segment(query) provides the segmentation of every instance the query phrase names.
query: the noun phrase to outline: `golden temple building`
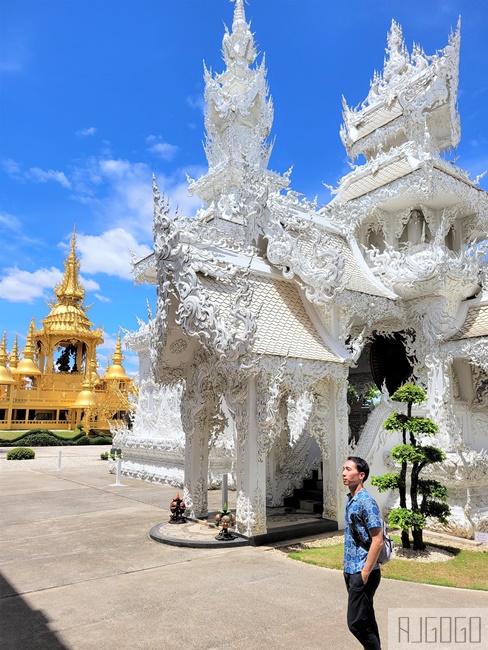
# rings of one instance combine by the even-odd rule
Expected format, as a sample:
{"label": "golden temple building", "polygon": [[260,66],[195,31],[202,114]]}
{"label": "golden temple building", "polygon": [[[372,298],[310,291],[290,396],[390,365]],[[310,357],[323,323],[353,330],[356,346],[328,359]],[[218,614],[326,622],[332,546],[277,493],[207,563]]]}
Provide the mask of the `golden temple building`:
{"label": "golden temple building", "polygon": [[121,337],[119,333],[112,361],[104,376],[100,377],[97,371],[97,347],[103,343],[102,329],[95,329],[86,314],[89,308],[84,306],[85,292],[78,275],[80,264],[76,254],[76,232],[71,239],[70,252],[64,263],[65,270],[62,281],[54,288],[55,300],[49,303],[50,313],[42,321],[42,327],[38,330],[32,318],[21,359],[19,355],[17,336],[9,355],[5,332],[0,347],[0,430],[26,430],[34,428],[47,428],[53,430],[75,429],[81,425],[85,431],[108,431],[110,422],[127,420],[136,389],[133,379],[128,377],[122,365]]}

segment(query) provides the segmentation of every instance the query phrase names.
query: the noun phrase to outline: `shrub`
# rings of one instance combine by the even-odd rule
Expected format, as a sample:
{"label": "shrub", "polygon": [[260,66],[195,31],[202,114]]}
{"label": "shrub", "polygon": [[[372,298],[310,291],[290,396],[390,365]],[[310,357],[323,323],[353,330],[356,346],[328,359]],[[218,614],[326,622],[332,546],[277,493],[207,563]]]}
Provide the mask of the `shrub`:
{"label": "shrub", "polygon": [[109,456],[109,453],[107,452],[102,452],[100,455],[101,460],[108,460]]}
{"label": "shrub", "polygon": [[[72,443],[68,440],[64,440],[54,436],[47,433],[39,433],[31,434],[29,433],[21,439],[22,444],[38,447],[43,446],[66,446]],[[18,444],[19,439],[15,440]]]}
{"label": "shrub", "polygon": [[19,444],[27,446],[64,446],[72,444],[71,440],[62,437],[46,429],[35,429],[26,432],[13,440],[6,440],[0,439],[0,446],[9,446],[14,447],[19,445]]}
{"label": "shrub", "polygon": [[35,454],[34,450],[28,448],[22,447],[18,447],[8,451],[6,456],[7,460],[22,460],[33,459],[35,458]]}
{"label": "shrub", "polygon": [[112,444],[112,439],[108,437],[104,436],[96,436],[96,437],[89,439],[89,444],[96,445],[105,445]]}
{"label": "shrub", "polygon": [[78,436],[74,439],[73,440],[75,445],[88,445],[90,444],[90,440],[88,436],[87,436],[83,433],[78,438]]}

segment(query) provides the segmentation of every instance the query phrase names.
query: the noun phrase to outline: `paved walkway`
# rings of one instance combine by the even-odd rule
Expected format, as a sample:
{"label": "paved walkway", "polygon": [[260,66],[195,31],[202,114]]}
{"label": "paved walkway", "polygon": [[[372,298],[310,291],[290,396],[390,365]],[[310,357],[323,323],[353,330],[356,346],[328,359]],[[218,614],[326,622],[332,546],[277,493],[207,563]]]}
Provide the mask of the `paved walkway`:
{"label": "paved walkway", "polygon": [[[119,650],[130,649],[159,650],[193,649],[204,650],[336,650],[360,648],[345,624],[345,590],[341,573],[291,561],[282,553],[267,547],[207,549],[179,548],[157,543],[148,538],[151,527],[166,520],[174,488],[123,478],[124,487],[115,487],[106,462],[98,460],[103,448],[63,448],[62,470],[57,471],[58,448],[38,449],[37,461],[3,461],[5,449],[0,450],[1,540],[2,575],[0,581],[0,647],[10,650]],[[376,599],[377,618],[384,641],[383,648],[387,648],[388,607],[488,607],[488,593],[383,580]],[[220,508],[220,492],[210,493],[211,508]],[[16,466],[5,472],[7,463]]]}

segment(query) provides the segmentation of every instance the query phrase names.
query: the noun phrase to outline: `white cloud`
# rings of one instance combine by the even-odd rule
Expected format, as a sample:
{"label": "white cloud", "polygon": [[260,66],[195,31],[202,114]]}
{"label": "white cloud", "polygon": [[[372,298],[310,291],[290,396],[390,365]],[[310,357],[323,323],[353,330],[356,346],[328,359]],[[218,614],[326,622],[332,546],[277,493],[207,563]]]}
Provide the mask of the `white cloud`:
{"label": "white cloud", "polygon": [[30,169],[26,176],[36,182],[45,183],[51,180],[57,182],[64,187],[68,189],[71,188],[71,184],[64,173],[59,171],[51,170],[43,170],[39,168],[35,167]]}
{"label": "white cloud", "polygon": [[86,278],[81,275],[80,274],[79,279],[80,283],[84,288],[87,292],[92,292],[99,291],[100,289],[100,285],[95,281],[91,279]]}
{"label": "white cloud", "polygon": [[165,142],[158,142],[148,149],[148,151],[157,155],[163,159],[169,161],[173,159],[175,155],[178,150],[178,147]]}
{"label": "white cloud", "polygon": [[15,216],[10,214],[6,212],[0,211],[0,226],[1,226],[12,231],[21,231],[21,226],[20,221]]}
{"label": "white cloud", "polygon": [[[35,299],[42,298],[46,299],[52,295],[54,287],[62,281],[63,276],[63,272],[56,267],[44,268],[39,269],[33,272],[22,270],[17,267],[10,267],[3,270],[3,277],[0,278],[0,298],[10,302],[23,303],[32,303]],[[80,275],[80,284],[89,292],[100,291],[100,285],[95,281]]]}
{"label": "white cloud", "polygon": [[42,268],[32,272],[24,271],[15,267],[11,267],[4,270],[5,275],[0,279],[0,297],[10,302],[27,303],[32,303],[35,299],[48,297],[46,291],[52,292],[53,287],[62,280],[62,272],[58,269],[52,266],[50,269]]}
{"label": "white cloud", "polygon": [[101,302],[106,303],[110,303],[111,301],[111,299],[98,293],[94,293],[95,297]]}
{"label": "white cloud", "polygon": [[[86,205],[90,205],[94,213],[105,230],[120,228],[133,235],[136,240],[152,242],[152,221],[153,213],[152,174],[153,170],[147,164],[109,157],[100,159],[90,157],[83,166],[77,167],[72,174],[74,193],[72,198]],[[189,216],[193,215],[201,204],[200,198],[188,196],[188,185],[185,174],[187,170],[192,176],[197,177],[206,170],[202,168],[177,169],[172,176],[156,172],[159,191],[169,199],[172,211],[179,205],[181,212]],[[152,135],[152,142],[157,137]]]}
{"label": "white cloud", "polygon": [[146,139],[147,143],[153,145],[148,148],[149,152],[154,154],[165,160],[169,161],[173,159],[180,147],[171,144],[164,141],[161,136],[150,135]]}
{"label": "white cloud", "polygon": [[102,211],[108,214],[111,226],[120,226],[131,232],[143,232],[147,235],[152,231],[152,222],[153,204],[151,182],[151,170],[143,163],[132,163],[126,160],[114,159],[99,160],[99,172],[105,185],[104,189],[108,195],[102,202]]}
{"label": "white cloud", "polygon": [[45,183],[51,181],[57,182],[62,186],[68,189],[71,189],[71,183],[66,176],[64,172],[55,170],[44,170],[38,167],[33,167],[28,170],[29,171],[23,172],[19,163],[12,159],[0,159],[0,165],[7,174],[16,180],[22,182],[26,180],[38,183]]}
{"label": "white cloud", "polygon": [[19,164],[15,161],[11,159],[1,159],[0,163],[4,171],[11,176],[18,176],[20,173],[20,168]]}
{"label": "white cloud", "polygon": [[94,127],[88,127],[90,128],[83,129],[76,131],[76,135],[84,137],[89,136],[93,136],[96,132],[97,129]]}
{"label": "white cloud", "polygon": [[[102,335],[104,342],[99,347],[100,350],[109,350],[112,355],[114,351],[116,346],[118,334],[119,333],[111,334],[106,331],[103,331]],[[105,356],[104,354],[100,356]]]}
{"label": "white cloud", "polygon": [[132,279],[131,270],[131,256],[130,251],[134,252],[138,258],[148,255],[152,250],[147,246],[139,244],[131,233],[119,227],[105,232],[98,236],[77,234],[77,247],[81,257],[81,264],[84,272],[89,274],[104,273],[126,279]]}
{"label": "white cloud", "polygon": [[186,101],[189,106],[194,109],[200,110],[203,113],[205,113],[206,103],[203,95],[198,95],[200,96],[188,96],[186,97]]}

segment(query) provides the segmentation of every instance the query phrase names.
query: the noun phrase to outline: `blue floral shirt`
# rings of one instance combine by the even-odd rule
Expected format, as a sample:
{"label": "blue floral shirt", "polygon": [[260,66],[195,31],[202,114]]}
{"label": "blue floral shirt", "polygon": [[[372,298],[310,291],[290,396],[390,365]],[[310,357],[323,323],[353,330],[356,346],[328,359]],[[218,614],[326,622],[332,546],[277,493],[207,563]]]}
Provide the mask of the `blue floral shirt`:
{"label": "blue floral shirt", "polygon": [[[363,488],[355,496],[348,495],[345,510],[344,566],[344,573],[353,574],[361,571],[365,565],[371,538],[368,532],[371,528],[381,527],[382,525],[379,508],[374,498]],[[357,544],[351,532],[351,521],[353,522],[357,537],[363,544]],[[378,562],[374,568],[379,568]]]}

